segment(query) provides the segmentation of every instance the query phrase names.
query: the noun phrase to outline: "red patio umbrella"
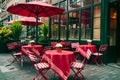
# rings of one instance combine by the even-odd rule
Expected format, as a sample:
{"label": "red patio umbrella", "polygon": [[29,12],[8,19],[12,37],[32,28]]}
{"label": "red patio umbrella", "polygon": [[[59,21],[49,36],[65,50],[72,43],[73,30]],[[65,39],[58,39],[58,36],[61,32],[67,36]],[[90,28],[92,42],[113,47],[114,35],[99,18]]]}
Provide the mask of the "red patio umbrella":
{"label": "red patio umbrella", "polygon": [[64,10],[64,9],[56,7],[57,6],[53,6],[49,4],[38,1],[30,1],[32,2],[21,3],[10,6],[7,10],[9,12],[13,14],[22,15],[20,16],[34,17],[36,18],[36,42],[38,39],[38,17],[49,17],[55,15],[62,14]]}
{"label": "red patio umbrella", "polygon": [[[20,21],[22,25],[32,26],[36,26],[36,19],[32,17],[25,17],[17,21]],[[39,22],[38,20],[38,25],[40,25],[44,23],[40,21]]]}
{"label": "red patio umbrella", "polygon": [[[32,17],[25,17],[16,21],[20,21],[22,25],[31,26],[36,26],[36,19]],[[12,21],[6,22],[6,24],[13,24],[14,23],[13,19]],[[44,24],[42,23],[44,22],[39,21],[38,20],[38,25]]]}

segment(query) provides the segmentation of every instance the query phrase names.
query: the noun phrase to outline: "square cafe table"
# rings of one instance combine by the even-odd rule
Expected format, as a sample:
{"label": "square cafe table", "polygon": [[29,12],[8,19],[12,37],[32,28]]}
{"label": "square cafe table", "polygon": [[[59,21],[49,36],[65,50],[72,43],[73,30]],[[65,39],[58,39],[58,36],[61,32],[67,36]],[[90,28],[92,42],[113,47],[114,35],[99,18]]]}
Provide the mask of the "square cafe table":
{"label": "square cafe table", "polygon": [[48,63],[53,71],[57,74],[58,74],[59,77],[63,80],[67,80],[67,79],[70,74],[70,64],[75,61],[74,53],[71,51],[62,50],[62,52],[57,52],[57,50],[47,50],[43,56],[42,59],[43,63],[44,61]]}

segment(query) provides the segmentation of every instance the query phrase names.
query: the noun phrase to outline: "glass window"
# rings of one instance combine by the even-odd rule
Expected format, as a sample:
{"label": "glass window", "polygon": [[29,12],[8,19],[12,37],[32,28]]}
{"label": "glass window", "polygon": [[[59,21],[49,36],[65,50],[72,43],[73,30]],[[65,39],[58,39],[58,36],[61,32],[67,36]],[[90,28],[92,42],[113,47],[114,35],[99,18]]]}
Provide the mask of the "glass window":
{"label": "glass window", "polygon": [[60,0],[51,0],[51,4],[58,2]]}
{"label": "glass window", "polygon": [[68,8],[69,10],[80,7],[84,6],[83,5],[83,0],[68,0],[68,5],[69,3]]}
{"label": "glass window", "polygon": [[94,0],[94,4],[97,3],[101,2],[101,0]]}
{"label": "glass window", "polygon": [[112,8],[110,8],[110,44],[111,46],[115,46],[116,44],[116,34],[117,32],[116,33],[117,29],[116,31],[117,27],[117,13],[116,9]]}
{"label": "glass window", "polygon": [[70,12],[69,15],[69,39],[72,40],[78,40],[79,38],[79,21],[80,15],[79,11],[74,11],[76,12]]}
{"label": "glass window", "polygon": [[92,4],[92,0],[83,0],[83,2],[84,6],[91,5]]}
{"label": "glass window", "polygon": [[91,37],[91,25],[90,27],[91,23],[90,25],[91,17],[91,9],[89,8],[87,9],[83,9],[82,12],[81,27],[81,39],[90,39]]}
{"label": "glass window", "polygon": [[66,28],[67,30],[66,21],[66,14],[64,14],[60,16],[60,38],[64,40],[66,39]]}
{"label": "glass window", "polygon": [[60,3],[60,7],[63,8],[67,9],[67,1],[61,1]]}
{"label": "glass window", "polygon": [[94,20],[93,25],[93,39],[100,40],[100,6],[96,6],[95,8],[94,6],[94,19],[93,22]]}
{"label": "glass window", "polygon": [[58,22],[59,18],[58,20],[59,16],[54,16],[52,17],[51,30],[51,39],[56,39],[57,41],[58,37],[58,32],[59,30],[58,31],[59,25],[58,26],[59,22],[59,20]]}

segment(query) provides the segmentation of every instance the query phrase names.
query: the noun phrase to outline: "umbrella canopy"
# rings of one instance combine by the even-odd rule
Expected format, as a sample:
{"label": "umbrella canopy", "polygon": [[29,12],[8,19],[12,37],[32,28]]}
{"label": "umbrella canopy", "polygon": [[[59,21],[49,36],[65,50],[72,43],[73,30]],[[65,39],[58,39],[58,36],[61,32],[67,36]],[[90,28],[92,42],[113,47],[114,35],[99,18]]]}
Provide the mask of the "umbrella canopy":
{"label": "umbrella canopy", "polygon": [[[31,26],[36,26],[36,19],[32,17],[25,17],[16,21],[22,22],[21,23],[22,25]],[[8,21],[10,22],[6,22],[6,24],[13,24],[15,22],[13,21]],[[39,21],[38,20],[38,25],[44,24],[42,23],[44,22]]]}
{"label": "umbrella canopy", "polygon": [[36,42],[38,39],[38,17],[49,17],[55,15],[62,14],[64,10],[64,9],[56,7],[57,6],[53,6],[49,4],[38,1],[30,1],[32,2],[21,3],[14,5],[10,6],[7,10],[9,12],[13,14],[22,15],[20,16],[34,17],[36,18]]}
{"label": "umbrella canopy", "polygon": [[[32,26],[36,26],[36,19],[32,17],[25,17],[17,21],[20,21],[22,25]],[[40,25],[44,23],[40,21],[39,22],[38,20],[38,25]]]}

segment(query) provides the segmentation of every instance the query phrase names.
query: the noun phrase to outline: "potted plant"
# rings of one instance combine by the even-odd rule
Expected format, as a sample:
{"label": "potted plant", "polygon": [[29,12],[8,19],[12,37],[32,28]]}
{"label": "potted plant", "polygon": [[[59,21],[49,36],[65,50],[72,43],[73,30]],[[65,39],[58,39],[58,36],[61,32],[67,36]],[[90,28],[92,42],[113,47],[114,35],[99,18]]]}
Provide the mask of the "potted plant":
{"label": "potted plant", "polygon": [[15,21],[14,23],[10,25],[10,29],[12,30],[11,39],[14,41],[19,41],[20,39],[21,34],[22,32],[22,28],[23,28],[20,22],[19,21]]}
{"label": "potted plant", "polygon": [[12,32],[9,28],[5,27],[0,27],[0,52],[8,52],[7,43],[9,40],[10,36],[12,33]]}
{"label": "potted plant", "polygon": [[39,42],[38,40],[39,44],[41,44],[44,46],[47,46],[49,43],[48,30],[49,27],[48,24],[44,24],[40,26],[39,38]]}

